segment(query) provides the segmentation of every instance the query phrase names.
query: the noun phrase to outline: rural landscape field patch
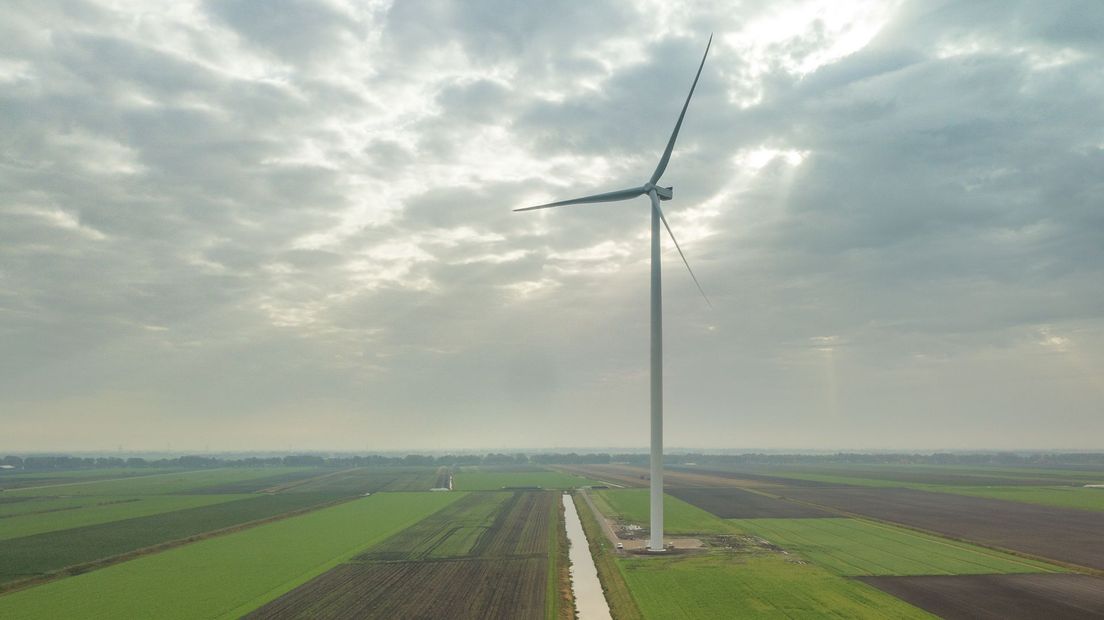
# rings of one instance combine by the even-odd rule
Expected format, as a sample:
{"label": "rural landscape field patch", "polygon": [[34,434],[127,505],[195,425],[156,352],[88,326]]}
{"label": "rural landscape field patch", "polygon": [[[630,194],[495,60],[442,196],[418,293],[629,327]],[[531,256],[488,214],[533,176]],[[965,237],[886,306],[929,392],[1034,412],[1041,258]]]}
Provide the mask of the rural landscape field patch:
{"label": "rural landscape field patch", "polygon": [[372,496],[231,534],[194,543],[87,573],[0,596],[0,617],[34,619],[87,617],[118,618],[145,617],[167,619],[242,615],[349,558],[353,555],[459,499],[461,494],[437,493],[391,493]]}
{"label": "rural landscape field patch", "polygon": [[251,617],[264,618],[431,617],[467,618],[512,617],[526,618],[543,617],[556,611],[554,592],[550,592],[550,544],[554,544],[556,529],[560,527],[555,492],[474,493],[340,565],[256,610]]}
{"label": "rural landscape field patch", "polygon": [[[731,523],[671,495],[664,494],[664,532],[672,534],[729,534],[738,532],[738,528]],[[596,491],[592,494],[601,510],[608,516],[647,527],[650,517],[649,491],[645,489],[616,489]]]}
{"label": "rural landscape field patch", "polygon": [[931,618],[927,613],[871,587],[833,574],[814,565],[794,563],[777,554],[760,555],[743,558],[712,554],[703,556],[628,558],[619,562],[625,578],[644,616],[648,618],[679,619],[760,617],[887,618]]}
{"label": "rural landscape field patch", "polygon": [[1061,571],[1058,567],[1039,562],[911,531],[856,519],[831,518],[827,519],[752,519],[735,521],[741,529],[762,537],[821,566],[843,575],[939,575],[1003,573],[1032,573]]}

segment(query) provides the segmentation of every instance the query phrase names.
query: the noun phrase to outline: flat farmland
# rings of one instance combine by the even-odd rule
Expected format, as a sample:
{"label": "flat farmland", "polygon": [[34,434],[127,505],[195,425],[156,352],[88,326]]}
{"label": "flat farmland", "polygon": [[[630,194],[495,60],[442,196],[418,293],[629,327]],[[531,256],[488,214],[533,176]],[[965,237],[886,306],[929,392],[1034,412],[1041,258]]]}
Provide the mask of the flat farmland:
{"label": "flat farmland", "polygon": [[822,568],[806,563],[795,563],[780,554],[768,554],[745,557],[713,553],[702,555],[619,559],[618,563],[625,580],[643,616],[647,618],[679,619],[767,617],[784,618],[932,618],[929,614],[898,599],[866,585],[831,573]]}
{"label": "flat farmland", "polygon": [[542,558],[470,558],[422,562],[352,563],[342,565],[251,614],[246,618],[301,618],[320,619],[367,618],[455,618],[459,619],[514,618],[541,618],[545,616],[546,559]]}
{"label": "flat farmland", "polygon": [[944,493],[936,493],[905,488],[821,487],[788,487],[778,494],[880,520],[901,524],[960,539],[1096,569],[1104,569],[1104,512],[1069,509]]}
{"label": "flat farmland", "polygon": [[156,618],[239,617],[324,572],[462,497],[456,493],[387,493],[361,499],[162,552],[0,596],[0,617],[25,619],[82,618]]}
{"label": "flat farmland", "polygon": [[178,468],[156,468],[146,469],[124,468],[100,468],[84,470],[70,470],[43,472],[23,472],[19,471],[5,472],[0,472],[0,490],[4,490],[79,482],[144,476],[185,471]]}
{"label": "flat farmland", "polygon": [[437,469],[433,467],[363,467],[333,472],[288,488],[288,492],[325,493],[333,493],[355,495],[385,491],[422,491],[432,489],[436,482]]}
{"label": "flat farmland", "polygon": [[529,488],[552,489],[569,489],[593,485],[600,483],[590,479],[566,473],[546,470],[514,471],[498,471],[490,469],[473,469],[465,468],[454,474],[453,478],[454,490],[480,491]]}
{"label": "flat farmland", "polygon": [[1057,487],[994,486],[992,487],[942,487],[939,491],[987,498],[1085,510],[1104,511],[1104,489],[1066,486]]}
{"label": "flat farmland", "polygon": [[898,528],[856,519],[820,518],[816,519],[751,519],[735,521],[741,529],[761,537],[836,573],[847,576],[866,575],[951,575],[972,574],[1062,572],[1057,567],[995,551]]}
{"label": "flat farmland", "polygon": [[1063,574],[1040,575],[996,575],[897,577],[862,577],[862,581],[943,618],[954,620],[972,620],[989,618],[994,620],[1069,619],[1104,618],[1104,579],[1085,575]]}
{"label": "flat farmland", "polygon": [[571,611],[558,597],[556,576],[558,569],[557,533],[561,526],[557,502],[559,495],[551,492],[473,493],[415,525],[388,538],[343,564],[256,610],[249,618],[447,617],[452,618],[526,618],[554,616]]}
{"label": "flat farmland", "polygon": [[720,487],[714,488],[692,487],[688,488],[667,488],[666,493],[702,509],[718,517],[726,519],[800,518],[830,517],[834,514],[810,506],[733,487],[727,488]]}
{"label": "flat farmland", "polygon": [[[684,535],[707,534],[730,534],[739,532],[738,528],[731,522],[725,520],[669,494],[664,494],[664,529],[666,534]],[[650,519],[650,497],[648,489],[614,489],[593,491],[591,495],[598,507],[606,516],[647,527]]]}
{"label": "flat farmland", "polygon": [[33,510],[0,516],[0,540],[8,539],[126,519],[153,515],[248,498],[242,495],[153,495],[137,497],[85,497],[75,500],[48,500],[43,502],[31,501],[20,507]]}
{"label": "flat farmland", "polygon": [[165,473],[129,477],[118,479],[85,481],[17,489],[5,492],[4,496],[22,497],[45,496],[104,496],[121,495],[126,496],[177,493],[231,483],[260,479],[302,471],[319,471],[312,468],[294,468],[272,467],[268,468],[227,468]]}
{"label": "flat farmland", "polygon": [[314,507],[334,501],[336,496],[312,494],[280,494],[276,495],[254,495],[244,499],[79,527],[48,532],[4,540],[0,540],[0,584],[26,578],[37,577],[72,566],[90,563],[164,543]]}
{"label": "flat farmland", "polygon": [[440,511],[373,547],[356,559],[360,561],[408,561],[435,558],[454,558],[472,556],[472,547],[494,527],[496,519],[508,501],[516,504],[517,494],[483,492],[473,492]]}

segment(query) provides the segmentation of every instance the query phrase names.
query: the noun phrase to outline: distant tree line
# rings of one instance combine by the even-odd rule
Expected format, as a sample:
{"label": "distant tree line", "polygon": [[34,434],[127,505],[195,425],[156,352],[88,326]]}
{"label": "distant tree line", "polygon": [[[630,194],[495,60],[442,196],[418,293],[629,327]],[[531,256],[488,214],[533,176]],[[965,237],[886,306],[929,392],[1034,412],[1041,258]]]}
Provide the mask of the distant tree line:
{"label": "distant tree line", "polygon": [[[645,465],[650,461],[647,453],[571,453],[521,453],[455,454],[437,455],[411,454],[400,456],[373,454],[365,455],[339,455],[297,454],[282,456],[253,456],[241,458],[225,458],[195,455],[149,459],[138,457],[76,457],[63,455],[33,456],[3,456],[0,460],[4,470],[39,471],[108,468],[179,468],[192,469],[222,467],[310,466],[341,468],[389,466],[474,466],[479,465],[620,464]],[[844,453],[811,455],[795,454],[713,454],[699,453],[669,454],[664,456],[665,463],[671,465],[762,465],[893,464],[997,465],[1002,466],[1057,467],[1104,467],[1104,453],[1029,453],[995,452],[991,453],[882,453]]]}

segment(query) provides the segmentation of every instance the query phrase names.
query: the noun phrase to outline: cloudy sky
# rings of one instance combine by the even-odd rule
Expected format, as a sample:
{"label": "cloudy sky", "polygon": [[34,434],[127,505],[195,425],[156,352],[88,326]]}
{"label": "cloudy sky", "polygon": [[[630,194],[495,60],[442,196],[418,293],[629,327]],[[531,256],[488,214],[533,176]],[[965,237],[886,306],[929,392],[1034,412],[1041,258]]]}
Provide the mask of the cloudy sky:
{"label": "cloudy sky", "polygon": [[343,0],[89,1],[6,1],[0,25],[0,450],[328,448],[362,450],[592,446],[641,447],[647,445],[648,221],[647,200],[518,214],[512,208],[642,183],[655,166],[711,31],[716,36],[664,183],[676,186],[667,216],[715,307],[704,304],[669,243],[664,253],[668,447],[763,449],[1102,448],[1104,442],[1104,5],[1098,2],[724,2],[683,7],[676,2],[400,2]]}

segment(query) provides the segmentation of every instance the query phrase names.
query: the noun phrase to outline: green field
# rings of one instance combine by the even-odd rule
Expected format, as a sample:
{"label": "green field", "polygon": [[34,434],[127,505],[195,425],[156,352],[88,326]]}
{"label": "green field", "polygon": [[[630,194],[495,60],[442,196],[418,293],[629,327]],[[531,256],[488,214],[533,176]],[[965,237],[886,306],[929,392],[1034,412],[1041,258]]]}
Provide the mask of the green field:
{"label": "green field", "polygon": [[[666,534],[682,535],[705,534],[731,534],[740,532],[739,528],[731,521],[727,521],[670,495],[664,494],[664,530]],[[608,516],[640,525],[646,528],[650,518],[649,489],[615,489],[591,491],[591,495],[599,509]]]}
{"label": "green field", "polygon": [[454,475],[453,482],[455,490],[476,491],[499,490],[508,487],[539,487],[543,489],[568,489],[592,485],[601,483],[581,477],[554,471],[497,471],[471,470],[465,469]]}
{"label": "green field", "polygon": [[245,499],[80,527],[43,533],[0,541],[0,583],[32,577],[155,545],[323,504],[335,500],[333,495],[290,494],[254,495]]}
{"label": "green field", "polygon": [[927,488],[927,490],[989,498],[1076,509],[1104,511],[1104,488],[1065,487],[1032,487],[1016,486],[994,487],[953,487]]}
{"label": "green field", "polygon": [[0,597],[0,617],[28,619],[91,617],[104,618],[237,618],[462,497],[456,493],[395,493],[376,495],[293,518],[202,541]]}
{"label": "green field", "polygon": [[926,613],[876,589],[831,573],[811,564],[795,563],[781,554],[741,556],[724,553],[712,553],[702,555],[661,558],[653,557],[620,559],[618,564],[643,617],[660,619],[797,618],[933,618]]}
{"label": "green field", "polygon": [[385,561],[456,557],[467,556],[483,533],[493,525],[500,510],[510,497],[509,493],[473,492],[438,512],[374,547],[359,560],[380,560]]}
{"label": "green field", "polygon": [[319,492],[357,494],[385,491],[419,491],[428,490],[434,486],[436,481],[436,467],[383,467],[381,468],[355,468],[333,472],[292,487],[290,492]]}
{"label": "green field", "polygon": [[15,538],[48,532],[158,514],[243,499],[250,496],[225,494],[221,495],[154,495],[142,497],[85,497],[79,500],[57,500],[41,502],[30,501],[12,504],[17,507],[38,509],[36,514],[17,514],[0,519],[0,540]]}
{"label": "green field", "polygon": [[218,485],[265,478],[301,471],[313,471],[309,468],[270,467],[266,468],[226,468],[164,473],[145,476],[133,476],[128,478],[56,484],[41,487],[7,490],[4,497],[51,496],[131,496],[157,494],[179,493]]}
{"label": "green field", "polygon": [[140,477],[186,471],[180,468],[112,468],[29,472],[15,471],[0,472],[0,490],[70,483],[88,481]]}
{"label": "green field", "polygon": [[1061,570],[1054,566],[970,545],[894,527],[857,519],[833,518],[814,518],[810,519],[750,519],[733,521],[742,529],[765,539],[836,573],[849,576],[866,575],[933,575],[1053,572]]}

